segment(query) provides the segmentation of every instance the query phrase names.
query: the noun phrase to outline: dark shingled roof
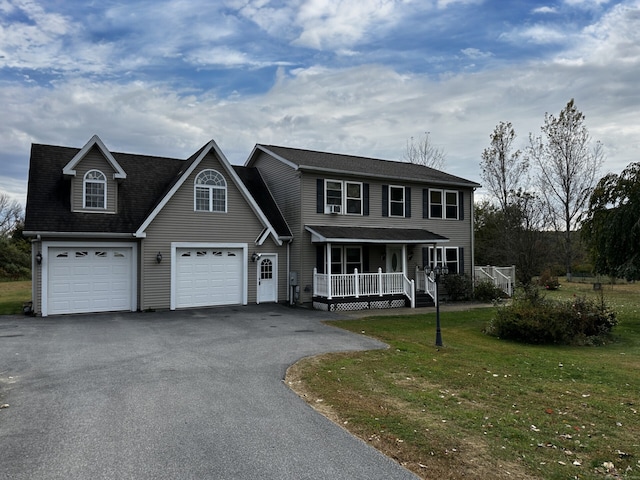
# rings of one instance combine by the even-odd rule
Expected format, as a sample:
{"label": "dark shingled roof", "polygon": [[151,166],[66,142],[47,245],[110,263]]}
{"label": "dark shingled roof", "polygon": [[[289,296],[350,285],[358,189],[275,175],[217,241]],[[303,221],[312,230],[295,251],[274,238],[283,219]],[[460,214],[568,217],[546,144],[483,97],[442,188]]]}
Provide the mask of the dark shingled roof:
{"label": "dark shingled roof", "polygon": [[113,156],[127,174],[127,179],[118,185],[118,197],[119,213],[114,215],[98,215],[90,213],[71,212],[70,193],[71,180],[62,174],[63,167],[81,150],[76,148],[36,144],[32,144],[28,183],[28,191],[24,230],[28,232],[67,232],[134,233],[162,196],[178,178],[178,174],[187,162],[179,159],[111,152]]}
{"label": "dark shingled roof", "polygon": [[269,145],[257,145],[262,149],[273,153],[293,163],[303,170],[333,171],[360,176],[366,176],[423,182],[435,184],[460,186],[474,188],[481,186],[477,183],[431,168],[416,164],[348,155],[307,150]]}
{"label": "dark shingled roof", "polygon": [[291,237],[292,235],[289,227],[259,171],[256,167],[233,166],[234,169],[273,227],[280,237]]}
{"label": "dark shingled roof", "polygon": [[448,241],[448,238],[426,230],[418,229],[389,228],[367,227],[324,226],[313,226],[309,225],[304,227],[313,234],[320,236],[326,241],[357,241],[375,243],[412,243],[416,244]]}

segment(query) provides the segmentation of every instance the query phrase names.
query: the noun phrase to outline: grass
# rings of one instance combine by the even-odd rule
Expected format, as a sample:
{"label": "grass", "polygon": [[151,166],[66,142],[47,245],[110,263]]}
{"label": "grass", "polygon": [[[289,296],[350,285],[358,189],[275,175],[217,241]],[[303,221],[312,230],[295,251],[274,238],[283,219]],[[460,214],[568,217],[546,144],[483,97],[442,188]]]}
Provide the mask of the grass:
{"label": "grass", "polygon": [[[441,313],[444,348],[435,348],[435,314],[376,317],[330,323],[346,329],[378,338],[391,345],[388,350],[329,355],[303,360],[290,369],[287,380],[308,402],[357,435],[424,478],[518,478],[565,479],[640,478],[640,374],[640,285],[603,285],[605,298],[618,312],[620,323],[614,330],[614,343],[597,347],[530,346],[506,341],[484,335],[482,330],[495,311],[491,308]],[[595,295],[590,284],[563,284],[558,291],[548,292],[548,297],[571,298],[575,294]]]}
{"label": "grass", "polygon": [[13,281],[11,282],[0,282],[0,315],[17,314],[23,314],[23,303],[31,300],[32,293],[31,290],[31,281]]}

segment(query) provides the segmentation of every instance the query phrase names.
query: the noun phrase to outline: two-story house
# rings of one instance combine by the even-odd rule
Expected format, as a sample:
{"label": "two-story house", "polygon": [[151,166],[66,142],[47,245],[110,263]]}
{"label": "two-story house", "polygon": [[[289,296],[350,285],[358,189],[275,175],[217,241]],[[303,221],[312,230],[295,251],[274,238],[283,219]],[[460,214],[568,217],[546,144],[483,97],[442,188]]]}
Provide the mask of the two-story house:
{"label": "two-story house", "polygon": [[202,307],[273,302],[311,305],[324,309],[380,308],[415,304],[416,292],[429,284],[422,270],[425,264],[447,264],[451,273],[471,273],[473,262],[473,193],[478,184],[436,170],[412,164],[257,144],[244,166],[232,166],[213,140],[186,159],[111,152],[96,135],[81,148],[34,144],[31,151],[24,235],[32,237],[33,312],[41,315]]}
{"label": "two-story house", "polygon": [[450,272],[456,274],[472,273],[473,259],[473,196],[478,184],[434,169],[414,164],[268,145],[256,145],[245,165],[259,170],[288,224],[295,239],[290,250],[290,268],[297,286],[297,300],[324,309],[384,308],[404,305],[415,300],[412,290],[425,288],[424,265],[447,265]]}

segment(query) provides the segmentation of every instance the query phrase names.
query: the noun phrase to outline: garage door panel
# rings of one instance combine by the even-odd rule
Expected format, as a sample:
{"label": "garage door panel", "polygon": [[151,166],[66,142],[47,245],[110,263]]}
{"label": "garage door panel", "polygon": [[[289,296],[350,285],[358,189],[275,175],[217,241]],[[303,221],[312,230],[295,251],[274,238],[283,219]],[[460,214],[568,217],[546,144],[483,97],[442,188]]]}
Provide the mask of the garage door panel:
{"label": "garage door panel", "polygon": [[205,249],[178,249],[176,257],[176,304],[177,308],[239,304],[243,303],[243,290],[244,274],[242,261],[243,255],[243,249],[221,249],[217,248]]}
{"label": "garage door panel", "polygon": [[122,310],[131,310],[132,304],[132,273],[135,266],[131,264],[132,248],[119,247],[75,248],[49,247],[48,295],[48,314],[83,313]]}

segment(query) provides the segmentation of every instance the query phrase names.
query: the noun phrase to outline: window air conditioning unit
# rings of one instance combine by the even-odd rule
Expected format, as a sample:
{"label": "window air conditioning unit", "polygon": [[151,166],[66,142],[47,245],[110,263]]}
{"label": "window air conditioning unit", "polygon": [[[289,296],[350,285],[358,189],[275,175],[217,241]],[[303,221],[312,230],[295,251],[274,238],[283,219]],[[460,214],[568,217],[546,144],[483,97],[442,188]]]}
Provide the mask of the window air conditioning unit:
{"label": "window air conditioning unit", "polygon": [[341,212],[341,205],[329,205],[329,213],[334,214],[340,214]]}

